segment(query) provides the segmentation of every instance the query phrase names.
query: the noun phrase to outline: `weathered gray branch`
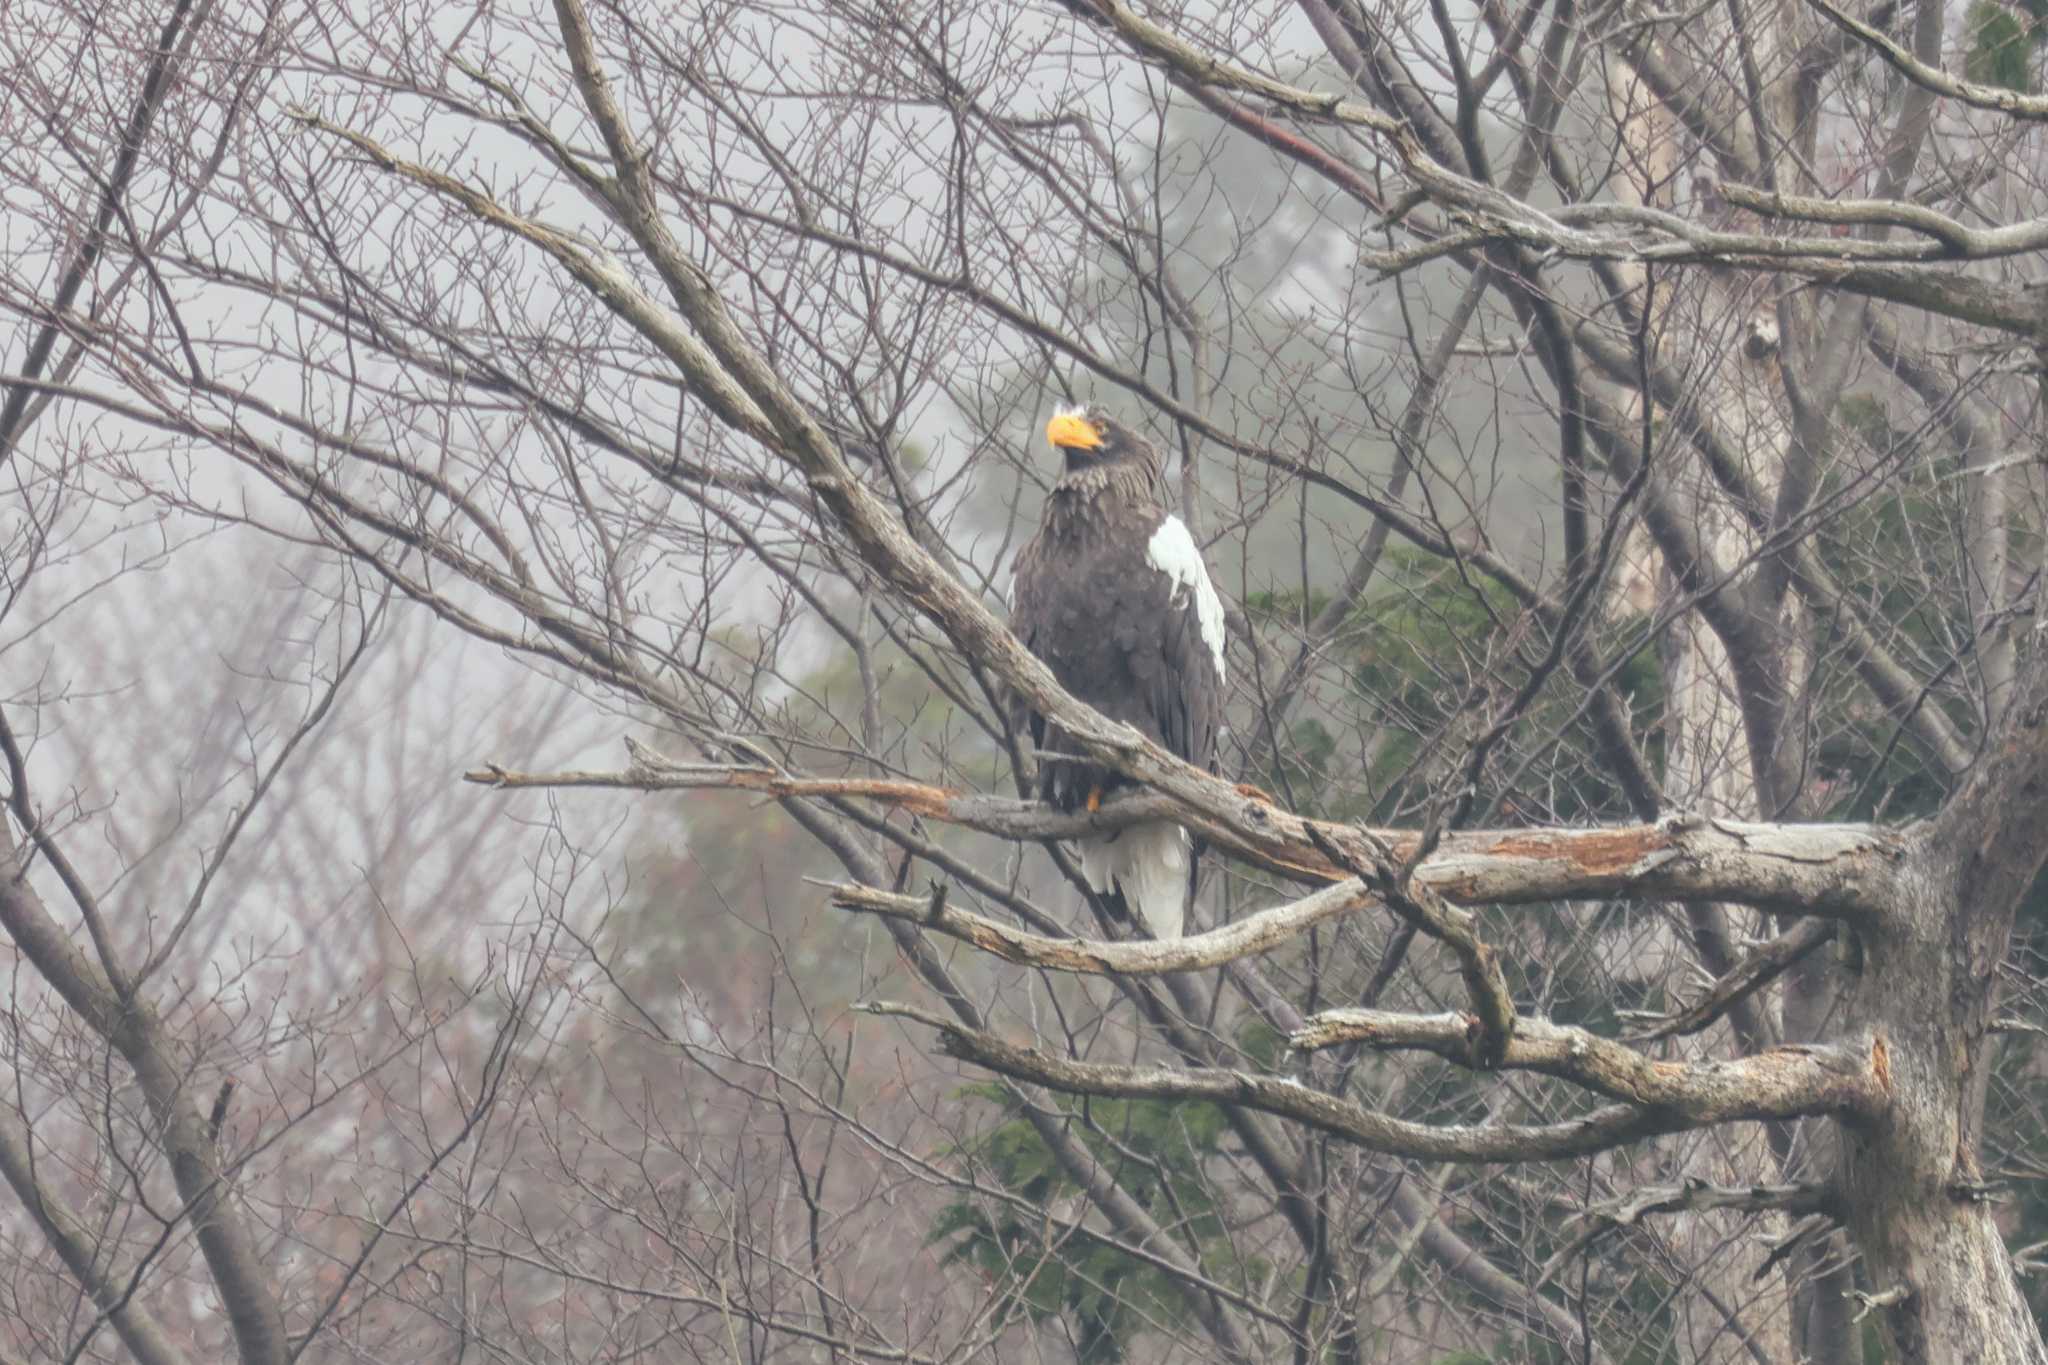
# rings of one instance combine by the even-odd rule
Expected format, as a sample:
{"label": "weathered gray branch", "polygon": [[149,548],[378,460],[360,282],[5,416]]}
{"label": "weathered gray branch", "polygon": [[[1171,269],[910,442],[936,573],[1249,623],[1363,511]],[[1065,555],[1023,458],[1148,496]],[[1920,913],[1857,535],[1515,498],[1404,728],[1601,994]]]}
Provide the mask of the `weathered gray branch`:
{"label": "weathered gray branch", "polygon": [[[1458,905],[1538,903],[1542,901],[1625,897],[1677,901],[1710,900],[1851,919],[1887,912],[1896,901],[1892,873],[1905,848],[1898,836],[1874,825],[1755,823],[1675,816],[1654,824],[1547,830],[1481,830],[1452,833],[1416,870],[1417,882]],[[634,765],[625,771],[533,774],[493,764],[466,774],[466,780],[496,787],[602,787],[638,790],[736,790],[778,797],[849,798],[906,809],[923,817],[1011,839],[1065,839],[1164,818],[1178,819],[1228,853],[1269,870],[1313,881],[1338,882],[1352,875],[1323,851],[1332,846],[1353,862],[1375,858],[1382,847],[1401,860],[1413,854],[1420,836],[1413,830],[1368,829],[1307,820],[1272,806],[1265,798],[1201,773],[1184,782],[1169,755],[1157,770],[1172,793],[1129,793],[1092,812],[1064,813],[1046,805],[892,779],[812,778],[755,765],[648,763],[649,751],[636,747]],[[1139,741],[1141,748],[1115,751],[1127,759],[1155,750]],[[1209,814],[1219,804],[1232,812],[1227,822]],[[1201,803],[1191,809],[1182,792],[1200,792]],[[951,933],[943,916],[930,927]]]}
{"label": "weathered gray branch", "polygon": [[1656,1105],[1616,1104],[1549,1125],[1429,1125],[1400,1120],[1283,1078],[1228,1070],[1083,1063],[1007,1042],[983,1030],[966,1029],[916,1006],[873,1001],[861,1007],[869,1012],[914,1020],[935,1029],[946,1053],[1008,1077],[1071,1093],[1119,1097],[1237,1103],[1299,1122],[1376,1152],[1419,1159],[1476,1163],[1579,1157],[1651,1136],[1744,1120],[1785,1119],[1826,1114],[1869,1122],[1883,1113],[1890,1102],[1887,1051],[1881,1039],[1843,1046],[1783,1048],[1733,1062],[1690,1064],[1652,1063],[1653,1072],[1637,1077],[1646,1092],[1664,1097]]}
{"label": "weathered gray branch", "polygon": [[[1379,893],[1390,911],[1416,931],[1446,946],[1456,957],[1472,1008],[1467,1054],[1470,1064],[1490,1068],[1501,1064],[1517,1028],[1517,1011],[1496,950],[1479,935],[1476,919],[1470,912],[1448,904],[1445,899],[1415,876],[1415,868],[1406,861],[1397,867],[1386,844],[1379,843],[1379,854],[1370,862],[1351,865],[1365,886]],[[1346,861],[1334,846],[1325,842],[1324,850],[1335,861]]]}
{"label": "weathered gray branch", "polygon": [[1123,942],[1052,938],[1019,930],[1004,923],[947,905],[942,893],[926,897],[902,895],[852,883],[829,883],[832,904],[841,909],[906,921],[969,943],[1006,960],[1044,969],[1084,974],[1158,975],[1213,967],[1276,948],[1318,925],[1379,903],[1377,896],[1355,879],[1338,883],[1299,900],[1261,912],[1205,932],[1171,940]]}
{"label": "weathered gray branch", "polygon": [[[1526,1016],[1520,1019],[1498,1065],[1503,1069],[1533,1071],[1566,1080],[1606,1096],[1638,1106],[1683,1108],[1714,1092],[1729,1062],[1680,1063],[1656,1060],[1624,1044],[1580,1028]],[[1336,1008],[1311,1016],[1289,1041],[1297,1051],[1314,1051],[1355,1041],[1380,1050],[1423,1050],[1462,1065],[1470,1065],[1477,1021],[1465,1013],[1420,1015],[1372,1009]]]}
{"label": "weathered gray branch", "polygon": [[1953,77],[1944,71],[1921,60],[1890,37],[1826,0],[1807,0],[1814,8],[1845,32],[1873,49],[1883,60],[1910,81],[1937,94],[1979,108],[1996,111],[2025,120],[2048,120],[2048,99],[1996,86],[1988,86]]}

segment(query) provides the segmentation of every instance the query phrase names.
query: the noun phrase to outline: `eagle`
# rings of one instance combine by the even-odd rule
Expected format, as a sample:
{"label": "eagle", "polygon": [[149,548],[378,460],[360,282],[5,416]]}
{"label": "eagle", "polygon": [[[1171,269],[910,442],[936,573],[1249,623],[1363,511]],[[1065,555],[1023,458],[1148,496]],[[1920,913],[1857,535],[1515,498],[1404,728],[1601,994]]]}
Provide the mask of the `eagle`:
{"label": "eagle", "polygon": [[[1190,531],[1159,499],[1160,459],[1154,448],[1095,407],[1060,409],[1046,425],[1046,438],[1063,459],[1063,469],[1047,500],[1041,525],[1015,561],[1011,622],[1017,638],[1048,667],[1066,691],[1199,768],[1211,766],[1226,674],[1224,609]],[[1181,935],[1189,886],[1190,853],[1187,832],[1174,822],[1151,822],[1075,843],[1084,878],[1115,914],[1135,918],[1157,939]],[[1040,797],[1066,811],[1097,809],[1105,795],[1130,782],[1115,770],[1080,759],[1062,729],[1019,699],[1013,718],[1038,749]]]}

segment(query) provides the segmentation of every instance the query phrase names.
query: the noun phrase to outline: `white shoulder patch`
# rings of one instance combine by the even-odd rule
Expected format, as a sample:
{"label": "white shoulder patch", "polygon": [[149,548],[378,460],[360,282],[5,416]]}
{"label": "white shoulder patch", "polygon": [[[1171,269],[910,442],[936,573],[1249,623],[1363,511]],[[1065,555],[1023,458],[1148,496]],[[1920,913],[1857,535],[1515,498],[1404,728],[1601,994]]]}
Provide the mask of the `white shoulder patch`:
{"label": "white shoulder patch", "polygon": [[1209,647],[1219,682],[1226,681],[1225,657],[1226,633],[1223,605],[1212,584],[1198,548],[1185,524],[1177,516],[1167,515],[1150,540],[1147,549],[1147,558],[1152,565],[1176,580],[1172,600],[1176,606],[1185,602],[1191,593],[1204,643]]}

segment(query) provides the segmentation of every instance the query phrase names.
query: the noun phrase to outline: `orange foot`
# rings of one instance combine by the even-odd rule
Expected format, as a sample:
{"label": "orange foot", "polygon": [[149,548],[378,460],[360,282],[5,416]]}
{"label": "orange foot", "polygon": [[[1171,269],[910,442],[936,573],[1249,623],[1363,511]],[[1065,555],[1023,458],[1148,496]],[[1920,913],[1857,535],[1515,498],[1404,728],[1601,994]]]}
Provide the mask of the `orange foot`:
{"label": "orange foot", "polygon": [[1245,797],[1262,801],[1267,804],[1277,807],[1280,803],[1273,796],[1255,785],[1247,783],[1240,783],[1235,785],[1236,792]]}
{"label": "orange foot", "polygon": [[1098,812],[1103,798],[1103,790],[1099,787],[1091,787],[1086,800],[1086,808],[1090,814]]}

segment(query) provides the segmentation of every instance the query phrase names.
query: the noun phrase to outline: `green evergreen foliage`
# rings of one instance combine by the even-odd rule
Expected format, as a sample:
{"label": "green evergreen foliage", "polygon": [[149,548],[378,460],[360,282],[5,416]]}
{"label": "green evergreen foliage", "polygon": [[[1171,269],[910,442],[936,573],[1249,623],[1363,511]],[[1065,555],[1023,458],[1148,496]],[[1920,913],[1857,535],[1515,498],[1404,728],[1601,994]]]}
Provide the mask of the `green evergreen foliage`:
{"label": "green evergreen foliage", "polygon": [[2035,45],[2041,41],[2043,12],[2030,3],[2028,7],[2033,22],[2025,22],[1997,0],[1975,0],[1968,11],[1967,28],[1971,41],[1965,57],[1965,72],[1972,81],[2029,94],[2033,88],[2032,56]]}
{"label": "green evergreen foliage", "polygon": [[[1943,557],[1959,555],[1967,527],[1967,481],[1955,459],[1923,459],[1918,434],[1893,428],[1878,400],[1862,393],[1844,398],[1836,415],[1879,460],[1902,459],[1905,467],[1886,475],[1880,496],[1858,499],[1852,482],[1838,473],[1830,480],[1825,499],[1844,506],[1820,531],[1818,546],[1837,580],[1867,604],[1870,618],[1891,626],[1895,652],[1930,661],[1961,654],[1967,668],[1971,623],[1968,603],[1954,596],[1934,596],[1925,585],[1966,581],[1966,572]],[[1824,814],[1829,818],[1897,822],[1934,813],[1948,794],[1950,782],[1900,738],[1898,724],[1867,701],[1848,678],[1837,676],[1813,709],[1834,726],[1819,744],[1820,763],[1838,794]],[[2010,1183],[2008,1242],[2017,1248],[2048,1243],[2048,1142],[2037,1116],[2048,1111],[2048,1078],[2039,1037],[2018,1034],[1996,1051],[1982,1163],[1990,1180]],[[2015,953],[2039,965],[2030,976],[2048,976],[2048,881],[2038,880],[2017,913]],[[1922,704],[1943,708],[1965,733],[1975,727],[1969,682],[1958,667],[1941,674]],[[2008,525],[2017,556],[2029,557],[2040,530],[2021,512]],[[2037,1315],[2048,1320],[2048,1280],[2024,1275],[2020,1283]],[[1864,1357],[1873,1363],[1884,1359],[1876,1333],[1865,1330]],[[1825,658],[1836,642],[1826,635],[1815,642]]]}
{"label": "green evergreen foliage", "polygon": [[[1820,505],[1836,509],[1819,528],[1816,547],[1844,590],[1865,602],[1868,619],[1892,631],[1891,647],[1907,656],[1929,660],[1947,657],[1970,629],[1967,603],[1931,592],[1927,585],[1963,581],[1956,559],[1965,529],[1955,462],[1918,458],[1918,434],[1893,428],[1881,403],[1869,394],[1850,394],[1838,404],[1837,417],[1866,451],[1866,459],[1837,466],[1825,480]],[[1831,792],[1823,814],[1831,819],[1896,819],[1932,813],[1947,793],[1947,781],[1899,733],[1897,723],[1870,702],[1849,668],[1824,668],[1811,713],[1822,730],[1814,778]],[[1931,687],[1924,705],[1943,708],[1965,730],[1972,725],[1967,690],[1952,673],[1944,686]],[[1840,656],[1840,624],[1823,622],[1813,646],[1823,661]],[[1876,496],[1864,496],[1869,468],[1892,466]]]}
{"label": "green evergreen foliage", "polygon": [[[1380,562],[1379,587],[1358,605],[1325,652],[1343,672],[1343,698],[1317,715],[1297,714],[1272,770],[1253,779],[1300,795],[1327,818],[1391,823],[1418,809],[1441,788],[1445,765],[1462,760],[1465,744],[1490,721],[1490,704],[1505,700],[1503,690],[1519,683],[1509,651],[1522,625],[1520,607],[1500,585],[1419,551],[1391,548]],[[1629,818],[1608,781],[1582,758],[1591,738],[1570,689],[1547,689],[1517,722],[1501,752],[1516,755],[1533,746],[1564,746],[1578,758],[1539,764],[1541,790],[1483,790],[1484,802],[1554,824],[1596,818]],[[1601,627],[1603,656],[1617,658],[1615,681],[1632,706],[1634,726],[1655,758],[1663,699],[1661,676],[1642,620],[1630,618]],[[1325,598],[1262,592],[1245,601],[1246,612],[1261,630],[1283,626],[1321,611]],[[1356,751],[1340,752],[1339,733],[1371,735],[1374,743],[1366,772],[1341,767]],[[1516,774],[1518,764],[1494,764],[1496,774]]]}
{"label": "green evergreen foliage", "polygon": [[[1125,1348],[1152,1323],[1177,1318],[1184,1310],[1184,1298],[1172,1279],[1083,1229],[1061,1225],[1016,1206],[958,1199],[935,1221],[929,1241],[949,1244],[947,1264],[971,1263],[993,1282],[1006,1284],[1034,1320],[1065,1316],[1084,1365],[1105,1365],[1125,1359]],[[1257,1277],[1264,1269],[1230,1252],[1212,1185],[1201,1166],[1216,1153],[1225,1124],[1216,1105],[1096,1100],[1072,1105],[1073,1129],[1125,1190],[1176,1236],[1207,1273],[1229,1282]],[[1005,1087],[983,1083],[961,1093],[1001,1106],[1006,1120],[956,1153],[1035,1211],[1070,1204],[1078,1192]]]}

